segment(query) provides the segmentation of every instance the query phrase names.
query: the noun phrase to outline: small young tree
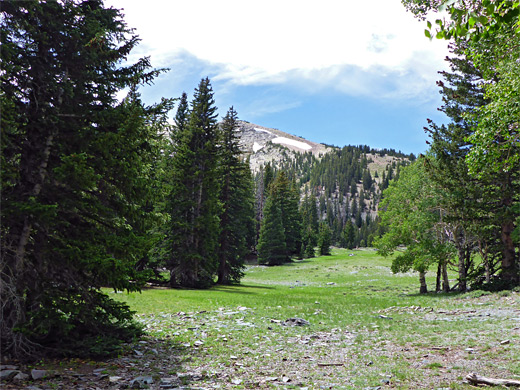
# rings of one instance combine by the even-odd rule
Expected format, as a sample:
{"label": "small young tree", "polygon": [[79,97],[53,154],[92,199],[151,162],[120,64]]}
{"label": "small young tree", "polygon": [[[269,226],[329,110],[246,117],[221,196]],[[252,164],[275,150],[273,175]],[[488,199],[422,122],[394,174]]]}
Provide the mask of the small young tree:
{"label": "small young tree", "polygon": [[318,242],[319,252],[320,256],[329,255],[331,254],[331,247],[330,249],[331,241],[331,231],[329,227],[326,223],[321,223],[320,226]]}

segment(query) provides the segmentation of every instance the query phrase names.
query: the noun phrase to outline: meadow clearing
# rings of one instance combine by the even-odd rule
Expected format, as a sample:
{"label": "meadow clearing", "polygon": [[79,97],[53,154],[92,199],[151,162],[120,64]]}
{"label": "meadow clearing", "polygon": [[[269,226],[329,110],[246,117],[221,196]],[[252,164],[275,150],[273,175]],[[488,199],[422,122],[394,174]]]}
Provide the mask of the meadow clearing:
{"label": "meadow clearing", "polygon": [[[132,294],[107,292],[111,296],[130,305],[136,312],[136,319],[144,325],[147,335],[134,343],[126,345],[123,353],[116,358],[104,361],[73,360],[36,364],[33,368],[45,368],[49,374],[44,380],[26,383],[40,389],[113,389],[136,388],[165,389],[388,389],[474,389],[464,378],[471,372],[494,378],[520,379],[520,295],[518,291],[491,293],[477,290],[463,294],[418,294],[419,285],[417,273],[392,274],[390,270],[391,259],[382,258],[372,249],[356,250],[334,249],[331,256],[308,259],[277,267],[249,266],[241,285],[225,287],[218,286],[207,290],[174,290],[163,288],[151,288]],[[303,326],[285,326],[284,321],[296,317],[309,323]],[[428,275],[429,288],[434,288],[434,273]]]}

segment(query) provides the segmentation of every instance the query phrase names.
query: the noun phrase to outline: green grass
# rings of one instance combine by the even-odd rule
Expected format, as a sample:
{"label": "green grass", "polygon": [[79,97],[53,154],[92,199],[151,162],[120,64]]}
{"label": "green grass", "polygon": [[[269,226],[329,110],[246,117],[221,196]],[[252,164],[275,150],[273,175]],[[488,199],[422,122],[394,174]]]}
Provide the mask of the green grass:
{"label": "green grass", "polygon": [[[351,251],[335,249],[331,256],[301,261],[278,267],[253,266],[248,268],[241,285],[199,290],[146,289],[141,293],[112,295],[130,305],[151,336],[172,342],[181,360],[177,371],[196,377],[202,384],[236,388],[305,387],[358,388],[384,386],[412,389],[446,387],[459,389],[472,388],[459,379],[474,370],[484,375],[519,379],[518,362],[520,358],[520,323],[514,311],[520,301],[519,293],[501,294],[418,294],[418,278],[416,274],[393,275],[390,270],[390,260],[379,256],[371,249]],[[312,325],[304,327],[284,327],[279,322],[291,317],[307,319]],[[429,288],[434,288],[434,274],[428,274]],[[512,340],[507,346],[499,343],[506,337]]]}

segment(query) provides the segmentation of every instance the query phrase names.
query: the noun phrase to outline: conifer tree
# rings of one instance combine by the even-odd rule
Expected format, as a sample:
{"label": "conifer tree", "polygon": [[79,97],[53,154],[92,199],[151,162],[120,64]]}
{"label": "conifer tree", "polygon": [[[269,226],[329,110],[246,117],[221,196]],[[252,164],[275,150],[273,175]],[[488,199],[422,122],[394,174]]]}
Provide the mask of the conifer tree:
{"label": "conifer tree", "polygon": [[284,227],[287,255],[288,260],[292,255],[296,255],[300,253],[301,245],[301,219],[298,208],[298,204],[299,196],[295,184],[291,185],[284,171],[281,170],[273,182],[270,189],[270,196],[276,198],[279,202],[281,209],[283,228]]}
{"label": "conifer tree", "polygon": [[326,223],[321,223],[320,226],[318,242],[319,252],[320,256],[329,255],[331,254],[330,246],[331,244],[331,231],[329,227]]}
{"label": "conifer tree", "polygon": [[[0,96],[2,116],[1,149],[1,239],[0,288],[2,307],[0,326],[2,357],[35,358],[43,353],[80,356],[113,353],[121,339],[130,339],[138,333],[138,327],[132,324],[128,307],[112,300],[101,291],[101,286],[110,286],[118,290],[138,290],[144,277],[135,270],[136,263],[146,257],[153,241],[149,233],[154,224],[149,207],[155,167],[159,154],[158,122],[168,105],[145,108],[137,92],[138,84],[151,82],[160,71],[150,69],[148,58],[131,65],[123,65],[138,39],[122,20],[119,10],[103,8],[102,1],[65,1],[3,1],[1,19],[1,89]],[[116,92],[127,87],[131,92],[120,104],[116,99]]]}
{"label": "conifer tree", "polygon": [[264,216],[260,230],[259,242],[257,247],[258,253],[258,260],[260,264],[273,265],[280,265],[288,260],[285,235],[283,224],[280,200],[272,196],[268,196],[264,210]]}
{"label": "conifer tree", "polygon": [[214,104],[213,93],[209,79],[204,77],[196,90],[191,105],[189,117],[184,130],[178,134],[178,142],[174,147],[174,154],[172,160],[172,188],[169,198],[170,223],[169,242],[170,248],[167,263],[170,274],[170,286],[207,287],[213,284],[218,265],[217,257],[220,207],[219,201],[218,162],[218,130],[216,108]]}
{"label": "conifer tree", "polygon": [[344,232],[344,246],[349,249],[353,249],[355,246],[355,228],[349,217],[345,225]]}
{"label": "conifer tree", "polygon": [[227,284],[240,281],[243,274],[245,256],[248,250],[248,231],[251,235],[253,220],[253,203],[252,180],[249,165],[241,160],[241,152],[235,130],[237,126],[237,112],[231,107],[228,111],[221,126],[222,139],[221,144],[219,169],[221,181],[220,201],[222,206],[222,212],[220,218],[220,232],[218,254],[219,265],[217,284]]}

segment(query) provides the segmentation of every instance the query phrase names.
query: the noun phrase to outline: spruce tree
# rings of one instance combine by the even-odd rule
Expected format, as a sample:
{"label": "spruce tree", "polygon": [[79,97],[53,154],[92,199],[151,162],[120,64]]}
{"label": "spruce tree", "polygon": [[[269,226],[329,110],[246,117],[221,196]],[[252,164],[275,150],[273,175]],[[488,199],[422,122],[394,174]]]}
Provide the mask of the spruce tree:
{"label": "spruce tree", "polygon": [[280,205],[281,209],[283,226],[285,235],[287,255],[288,260],[292,255],[296,255],[300,253],[301,245],[301,219],[298,208],[299,196],[295,184],[291,185],[284,171],[281,170],[273,182],[270,189],[270,196],[276,199]]}
{"label": "spruce tree", "polygon": [[170,248],[166,265],[170,271],[170,286],[207,287],[214,283],[214,279],[218,266],[217,252],[218,246],[220,205],[219,201],[218,162],[218,130],[216,108],[214,104],[213,93],[209,79],[204,77],[195,91],[191,106],[189,117],[184,130],[179,133],[172,160],[172,188],[169,198],[170,223],[169,236]]}
{"label": "spruce tree", "polygon": [[220,158],[219,169],[221,181],[220,201],[222,206],[222,212],[220,216],[220,232],[218,252],[219,265],[217,284],[227,284],[240,281],[243,274],[245,256],[248,251],[248,233],[254,231],[251,227],[254,221],[252,182],[249,165],[242,160],[237,136],[235,131],[237,126],[237,112],[231,107],[228,111],[221,126]]}
{"label": "spruce tree", "polygon": [[257,247],[258,253],[258,260],[260,264],[273,265],[280,265],[288,260],[286,242],[282,216],[280,200],[272,196],[268,196],[264,210],[264,216],[260,230],[259,242]]}
{"label": "spruce tree", "polygon": [[344,232],[344,246],[349,249],[353,249],[356,245],[355,244],[355,238],[356,230],[352,222],[349,217],[345,225]]}
{"label": "spruce tree", "polygon": [[330,250],[331,240],[331,231],[329,227],[326,223],[321,223],[320,226],[319,234],[318,243],[319,252],[320,256],[329,255],[331,254],[331,248]]}
{"label": "spruce tree", "polygon": [[[147,58],[128,66],[123,64],[139,40],[122,20],[119,10],[103,8],[102,1],[3,1],[1,23],[1,62],[2,158],[0,299],[2,303],[0,327],[2,355],[19,358],[34,358],[44,353],[67,355],[102,355],[115,352],[118,341],[130,339],[138,333],[127,306],[109,299],[101,290],[101,286],[110,286],[118,290],[138,290],[144,277],[135,270],[136,263],[145,258],[153,242],[149,233],[154,224],[150,210],[155,167],[159,154],[159,138],[157,121],[167,107],[145,108],[138,96],[137,85],[150,82],[159,72],[151,69]],[[116,92],[127,87],[131,92],[121,103],[116,102]]]}

